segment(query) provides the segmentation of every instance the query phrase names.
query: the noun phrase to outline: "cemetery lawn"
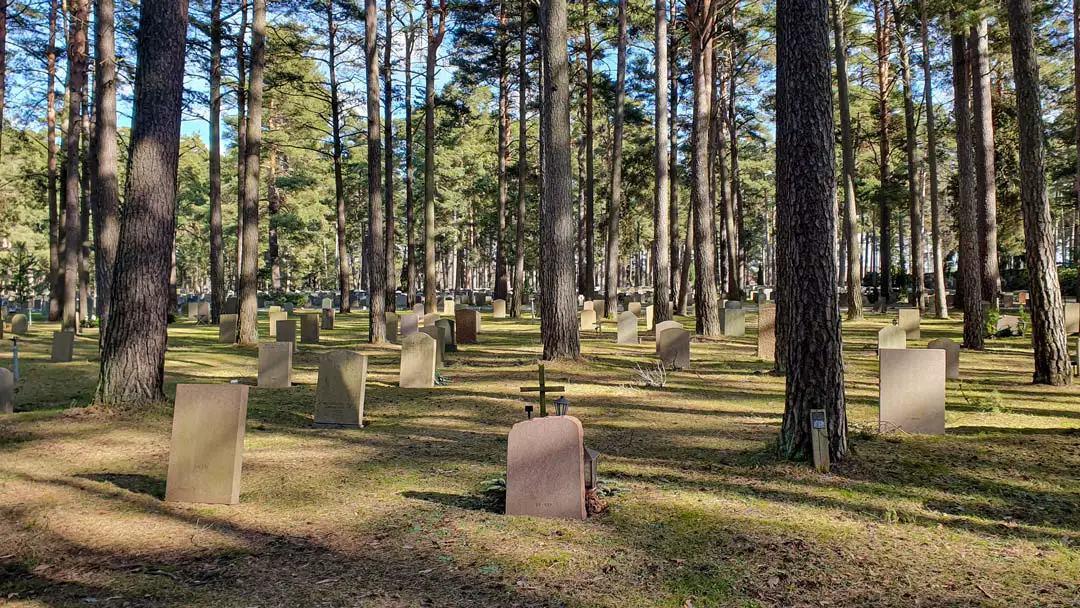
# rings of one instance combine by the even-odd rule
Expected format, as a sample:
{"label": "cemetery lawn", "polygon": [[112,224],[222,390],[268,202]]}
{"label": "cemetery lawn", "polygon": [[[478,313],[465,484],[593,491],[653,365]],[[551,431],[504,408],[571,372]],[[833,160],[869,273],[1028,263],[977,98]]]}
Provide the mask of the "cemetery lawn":
{"label": "cemetery lawn", "polygon": [[[639,345],[614,345],[614,323],[603,337],[583,336],[584,362],[547,365],[548,381],[566,385],[572,414],[582,419],[587,444],[600,452],[607,510],[584,523],[503,516],[490,487],[504,475],[507,433],[525,415],[519,387],[536,384],[539,322],[484,318],[479,341],[448,355],[450,385],[430,390],[397,389],[398,347],[368,348],[365,315],[340,315],[319,346],[303,346],[295,359],[293,389],[251,389],[239,506],[164,504],[171,408],[115,413],[88,408],[97,380],[96,330],[77,340],[74,363],[48,363],[52,325],[38,322],[20,345],[21,376],[14,415],[0,418],[0,607],[85,606],[582,606],[699,608],[709,606],[1080,606],[1080,388],[1032,387],[1028,338],[991,340],[985,353],[961,353],[962,381],[947,384],[947,436],[877,435],[877,362],[873,344],[886,316],[844,326],[852,456],[827,474],[776,458],[773,447],[783,411],[783,380],[755,357],[755,314],[749,313],[747,337],[693,343],[691,369],[669,374],[666,388],[644,388],[634,368],[654,368],[652,336]],[[166,377],[170,399],[178,382],[255,382],[256,350],[216,344],[217,330],[183,320],[171,327]],[[364,430],[311,429],[318,356],[330,348],[353,348],[371,355]],[[937,336],[960,340],[960,322],[924,320],[920,347]]]}

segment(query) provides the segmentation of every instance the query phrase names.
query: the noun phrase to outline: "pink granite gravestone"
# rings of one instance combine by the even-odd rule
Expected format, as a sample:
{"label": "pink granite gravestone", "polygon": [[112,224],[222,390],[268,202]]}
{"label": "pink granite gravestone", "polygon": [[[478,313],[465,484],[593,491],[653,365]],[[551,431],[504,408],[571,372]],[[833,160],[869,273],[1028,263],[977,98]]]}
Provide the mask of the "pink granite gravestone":
{"label": "pink granite gravestone", "polygon": [[507,515],[525,515],[538,517],[586,520],[583,428],[579,420],[570,416],[549,416],[519,422],[514,425],[508,437],[506,511]]}

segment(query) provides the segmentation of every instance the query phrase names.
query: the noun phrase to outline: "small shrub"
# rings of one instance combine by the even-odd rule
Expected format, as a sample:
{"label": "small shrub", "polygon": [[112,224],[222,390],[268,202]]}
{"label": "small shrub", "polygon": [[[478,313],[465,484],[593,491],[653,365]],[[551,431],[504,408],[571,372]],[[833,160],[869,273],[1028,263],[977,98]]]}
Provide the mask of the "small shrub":
{"label": "small shrub", "polygon": [[986,314],[984,322],[984,335],[988,337],[997,337],[997,325],[1001,318],[1000,310],[996,307],[991,307]]}
{"label": "small shrub", "polygon": [[640,383],[649,388],[665,388],[667,380],[666,370],[662,362],[658,362],[655,368],[644,368],[639,365],[635,365],[635,372]]}

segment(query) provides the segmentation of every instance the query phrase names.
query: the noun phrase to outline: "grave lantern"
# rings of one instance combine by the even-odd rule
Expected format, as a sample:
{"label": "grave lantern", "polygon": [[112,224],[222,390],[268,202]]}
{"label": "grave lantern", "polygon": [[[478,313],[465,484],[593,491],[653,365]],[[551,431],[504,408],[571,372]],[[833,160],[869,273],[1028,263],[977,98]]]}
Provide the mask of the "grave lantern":
{"label": "grave lantern", "polygon": [[564,396],[560,396],[554,403],[556,412],[556,415],[561,416],[566,415],[568,411],[570,405],[568,400]]}
{"label": "grave lantern", "polygon": [[587,491],[595,488],[598,477],[598,461],[601,454],[587,447],[584,447],[583,456],[585,479],[585,487]]}

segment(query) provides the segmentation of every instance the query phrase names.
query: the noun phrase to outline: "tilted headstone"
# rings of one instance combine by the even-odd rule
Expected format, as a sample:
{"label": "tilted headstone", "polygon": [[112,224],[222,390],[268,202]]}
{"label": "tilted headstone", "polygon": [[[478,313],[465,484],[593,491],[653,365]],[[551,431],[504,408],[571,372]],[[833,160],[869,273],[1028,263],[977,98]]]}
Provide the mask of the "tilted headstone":
{"label": "tilted headstone", "polygon": [[13,407],[14,401],[14,376],[11,371],[6,368],[0,368],[0,414],[12,414],[14,411]]}
{"label": "tilted headstone", "polygon": [[51,362],[71,362],[73,357],[73,352],[75,332],[71,331],[59,331],[53,333],[53,338],[51,348]]}
{"label": "tilted headstone", "polygon": [[660,344],[659,335],[665,330],[671,328],[680,328],[684,329],[682,325],[678,322],[673,320],[668,320],[656,324],[654,329],[656,338],[655,345],[655,350],[658,355],[660,352]]}
{"label": "tilted headstone", "polygon": [[318,314],[309,313],[301,315],[301,343],[308,344],[318,344],[320,339],[320,320]]}
{"label": "tilted headstone", "polygon": [[1019,316],[1013,315],[1001,315],[998,320],[995,328],[997,336],[1017,336],[1021,335]]}
{"label": "tilted headstone", "polygon": [[898,311],[898,327],[905,331],[906,337],[909,340],[919,339],[921,335],[920,327],[921,315],[919,308],[900,308]]}
{"label": "tilted headstone", "polygon": [[296,350],[296,320],[287,320],[280,320],[276,322],[276,334],[275,338],[278,343],[287,343],[292,346],[294,351]]}
{"label": "tilted headstone", "polygon": [[721,332],[723,336],[730,337],[741,337],[745,335],[745,310],[742,308],[736,308],[726,307],[719,310],[721,325]]}
{"label": "tilted headstone", "polygon": [[12,333],[16,335],[25,335],[28,333],[29,323],[29,317],[25,314],[17,314],[12,317],[11,325],[12,327]]}
{"label": "tilted headstone", "polygon": [[420,332],[427,335],[436,341],[436,369],[440,369],[444,367],[444,357],[446,345],[446,329],[435,326],[421,328]]}
{"label": "tilted headstone", "polygon": [[690,362],[690,333],[681,327],[669,327],[660,331],[657,337],[658,351],[659,356],[664,366],[673,369],[684,369],[688,367]]}
{"label": "tilted headstone", "polygon": [[455,312],[456,322],[457,342],[461,344],[476,344],[480,321],[480,312],[472,309],[460,309]]}
{"label": "tilted headstone", "polygon": [[269,312],[268,316],[269,322],[269,337],[273,338],[277,338],[277,323],[280,321],[287,320],[288,314],[283,311],[279,310]]}
{"label": "tilted headstone", "polygon": [[327,330],[333,330],[334,328],[336,317],[336,311],[333,307],[323,309],[321,313],[321,328]]}
{"label": "tilted headstone", "polygon": [[580,316],[579,331],[590,331],[595,329],[597,315],[595,309],[586,309],[581,311]]}
{"label": "tilted headstone", "polygon": [[772,304],[767,303],[760,306],[758,316],[757,343],[757,357],[762,360],[771,361],[775,361],[775,350],[776,340],[775,333],[776,307]]}
{"label": "tilted headstone", "polygon": [[425,333],[417,333],[403,337],[399,373],[399,387],[404,388],[433,388],[434,380],[438,344],[436,339]]}
{"label": "tilted headstone", "polygon": [[496,319],[502,319],[506,318],[506,301],[503,299],[497,299],[493,301],[493,317]]}
{"label": "tilted headstone", "polygon": [[627,311],[619,314],[617,320],[617,333],[616,344],[639,344],[638,329],[638,320],[636,316],[633,312]]}
{"label": "tilted headstone", "polygon": [[879,352],[880,383],[879,388],[879,428],[882,433],[897,429],[908,433],[941,435],[945,433],[945,399],[946,351],[939,349],[884,349]]}
{"label": "tilted headstone", "polygon": [[314,417],[314,424],[318,427],[337,427],[358,428],[362,426],[365,398],[367,371],[367,357],[355,351],[335,350],[323,356],[320,361]]}
{"label": "tilted headstone", "polygon": [[906,349],[906,333],[903,329],[896,325],[889,325],[878,331],[878,349]]}
{"label": "tilted headstone", "polygon": [[237,334],[238,316],[235,314],[222,314],[219,319],[219,342],[223,343],[232,344],[236,342]]}
{"label": "tilted headstone", "polygon": [[249,386],[241,384],[177,384],[172,427],[165,501],[172,502],[235,504],[239,502],[243,450]]}
{"label": "tilted headstone", "polygon": [[399,324],[400,334],[402,338],[414,334],[418,331],[418,323],[419,317],[415,314],[404,314],[399,317]]}
{"label": "tilted headstone", "polygon": [[960,379],[959,368],[961,345],[947,338],[938,338],[928,343],[927,349],[935,349],[944,350],[946,354],[945,363],[946,375],[946,379],[952,380],[956,380]]}
{"label": "tilted headstone", "polygon": [[292,342],[264,342],[259,344],[258,366],[258,378],[257,385],[261,388],[291,388],[291,370],[293,350]]}
{"label": "tilted headstone", "polygon": [[586,519],[583,429],[579,420],[570,416],[549,416],[518,422],[513,426],[508,437],[507,452],[506,514],[581,520]]}

